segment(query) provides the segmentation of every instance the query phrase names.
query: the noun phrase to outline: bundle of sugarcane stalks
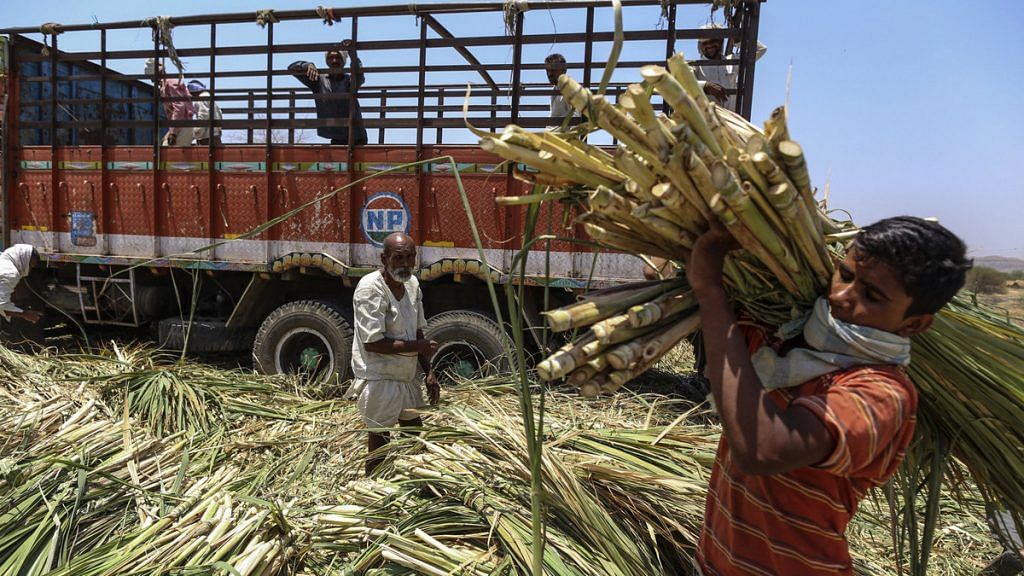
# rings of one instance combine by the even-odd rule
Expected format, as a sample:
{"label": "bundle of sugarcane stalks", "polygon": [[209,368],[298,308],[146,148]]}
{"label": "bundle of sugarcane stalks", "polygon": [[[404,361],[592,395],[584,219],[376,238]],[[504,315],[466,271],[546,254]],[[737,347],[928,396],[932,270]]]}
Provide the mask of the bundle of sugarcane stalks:
{"label": "bundle of sugarcane stalks", "polygon": [[[532,133],[511,124],[499,136],[482,132],[481,147],[539,172],[517,172],[533,183],[551,183],[572,192],[555,196],[577,202],[582,212],[577,219],[595,242],[608,248],[677,262],[707,228],[709,218],[718,217],[743,249],[728,256],[725,279],[738,306],[755,321],[779,327],[806,310],[827,287],[833,270],[833,255],[842,251],[840,239],[852,225],[831,220],[816,203],[802,149],[789,137],[784,106],[774,111],[763,132],[738,115],[715,105],[706,97],[682,54],[675,54],[665,67],[652,65],[641,68],[642,82],[631,85],[615,105],[602,95],[595,95],[565,74],[557,84],[565,99],[591,121],[574,132]],[[674,282],[631,284],[588,295],[581,302],[547,313],[551,329],[558,332],[589,326],[590,330],[537,366],[540,377],[546,380],[565,378],[589,396],[612,391],[645,371],[680,340],[700,328],[700,321],[684,283]],[[579,136],[594,128],[604,129],[620,142],[613,154],[585,143]],[[657,114],[651,96],[657,94],[672,112]]]}
{"label": "bundle of sugarcane stalks", "polygon": [[[728,256],[724,268],[725,286],[740,316],[779,329],[806,313],[817,298],[826,294],[835,261],[857,229],[851,222],[832,220],[816,200],[803,151],[789,135],[786,107],[776,108],[762,130],[740,116],[714,104],[705,96],[682,53],[670,57],[666,67],[651,64],[640,69],[641,81],[629,86],[614,105],[604,94],[595,94],[565,74],[558,81],[559,92],[587,120],[573,130],[532,133],[510,124],[499,135],[478,131],[481,147],[517,164],[514,174],[540,187],[532,196],[498,199],[509,206],[554,200],[568,204],[594,243],[614,250],[671,261],[678,270],[684,269],[683,256],[714,216],[726,226],[741,248]],[[916,338],[910,373],[921,393],[921,422],[918,444],[939,455],[925,467],[933,477],[941,476],[943,467],[937,463],[951,450],[970,468],[990,506],[1008,508],[1020,524],[1024,509],[1024,331],[959,300],[941,312],[933,330]],[[552,332],[575,331],[570,342],[537,365],[537,375],[544,380],[564,379],[587,396],[610,393],[648,369],[679,341],[700,328],[700,315],[683,279],[629,284],[587,294],[574,304],[545,313]],[[585,135],[602,129],[619,142],[613,152],[586,143]]]}

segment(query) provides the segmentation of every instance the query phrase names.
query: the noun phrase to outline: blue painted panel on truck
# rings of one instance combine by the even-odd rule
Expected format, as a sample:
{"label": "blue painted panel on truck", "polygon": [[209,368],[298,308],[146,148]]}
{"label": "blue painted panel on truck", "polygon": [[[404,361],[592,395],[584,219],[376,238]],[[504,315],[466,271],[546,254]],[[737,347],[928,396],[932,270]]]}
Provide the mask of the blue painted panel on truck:
{"label": "blue painted panel on truck", "polygon": [[[97,80],[58,81],[57,87],[59,100],[84,99],[95,100],[95,103],[59,104],[57,115],[58,121],[99,121],[100,93],[101,81]],[[20,86],[19,120],[23,122],[50,121],[50,100],[52,88],[50,81],[35,82],[21,81]],[[111,121],[152,120],[153,102],[121,103],[107,102],[107,118]],[[152,128],[107,128],[107,144],[134,145],[152,144]],[[146,84],[107,79],[107,99],[138,98],[152,97],[152,88]],[[58,133],[59,142],[66,145],[100,144],[99,128],[59,128]],[[20,133],[20,143],[25,146],[50,144],[50,128],[21,128]],[[49,76],[51,63],[47,61],[20,61],[18,67],[21,78],[30,77]],[[98,66],[58,61],[57,70],[59,76],[96,74]]]}

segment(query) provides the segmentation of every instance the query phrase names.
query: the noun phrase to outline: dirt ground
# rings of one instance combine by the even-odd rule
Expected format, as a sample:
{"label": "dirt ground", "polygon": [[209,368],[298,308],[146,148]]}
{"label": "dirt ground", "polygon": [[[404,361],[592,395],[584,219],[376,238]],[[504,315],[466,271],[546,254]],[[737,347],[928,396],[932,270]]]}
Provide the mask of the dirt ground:
{"label": "dirt ground", "polygon": [[1005,313],[1009,319],[1020,325],[1024,325],[1024,279],[1007,283],[1008,292],[1001,294],[987,294],[978,296],[979,302],[985,304]]}

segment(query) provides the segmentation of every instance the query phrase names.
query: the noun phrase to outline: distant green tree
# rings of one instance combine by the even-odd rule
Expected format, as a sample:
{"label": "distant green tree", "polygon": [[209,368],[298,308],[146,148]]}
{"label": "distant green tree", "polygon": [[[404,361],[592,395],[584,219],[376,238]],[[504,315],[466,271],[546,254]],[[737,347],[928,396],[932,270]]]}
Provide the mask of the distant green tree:
{"label": "distant green tree", "polygon": [[1008,276],[1010,280],[1024,280],[1024,270],[1015,270],[1008,272]]}
{"label": "distant green tree", "polygon": [[968,272],[965,285],[965,289],[981,294],[1001,294],[1007,292],[1007,288],[1006,283],[1010,278],[1008,274],[999,271],[993,268],[982,266],[976,266]]}

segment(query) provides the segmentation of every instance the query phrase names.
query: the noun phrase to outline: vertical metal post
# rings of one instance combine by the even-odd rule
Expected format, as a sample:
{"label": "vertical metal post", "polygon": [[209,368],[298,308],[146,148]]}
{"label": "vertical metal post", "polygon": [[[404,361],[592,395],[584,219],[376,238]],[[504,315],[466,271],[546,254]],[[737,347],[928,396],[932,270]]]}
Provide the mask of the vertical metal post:
{"label": "vertical metal post", "polygon": [[427,48],[426,49],[427,29],[426,19],[420,18],[420,25],[419,64],[418,80],[417,111],[416,144],[416,161],[421,160],[420,156],[423,144],[425,96],[426,70]]}
{"label": "vertical metal post", "polygon": [[[666,61],[675,53],[676,29],[676,4],[670,4],[668,7],[668,31],[666,45]],[[669,113],[669,107],[667,103],[663,101],[662,108],[663,112]]]}
{"label": "vertical metal post", "polygon": [[592,6],[587,7],[586,19],[585,48],[583,76],[583,86],[589,89],[591,81],[593,50],[593,40],[594,26],[595,8]]}
{"label": "vertical metal post", "polygon": [[159,240],[162,222],[167,221],[161,216],[165,213],[163,209],[163,201],[160,184],[161,137],[160,132],[160,113],[162,104],[161,85],[163,76],[160,72],[160,52],[159,39],[154,34],[153,53],[154,64],[153,77],[153,130],[152,179],[151,186],[153,202],[153,212],[147,216],[150,223],[151,232],[156,238],[154,246],[155,255],[159,255]]}
{"label": "vertical metal post", "polygon": [[[271,213],[271,191],[275,189],[273,185],[272,146],[272,130],[273,60],[273,36],[274,22],[267,22],[267,54],[266,89],[265,100],[266,104],[265,115],[266,122],[264,147],[265,151],[264,181],[265,191],[266,212],[268,219],[277,216]],[[272,251],[270,240],[279,239],[281,234],[281,227],[269,231],[266,244],[266,255],[269,262]],[[276,201],[275,206],[281,206]]]}
{"label": "vertical metal post", "polygon": [[490,104],[491,112],[490,116],[491,120],[490,131],[492,133],[496,132],[497,110],[498,106],[498,92],[496,89],[492,89],[491,94],[491,99]]}
{"label": "vertical metal post", "polygon": [[247,129],[247,144],[254,144],[254,122],[255,118],[254,111],[255,104],[254,91],[248,91],[248,119],[249,121]]}
{"label": "vertical metal post", "polygon": [[[216,50],[216,24],[211,22],[210,29],[210,46],[211,50],[209,66],[210,70],[210,74],[208,90],[210,95],[208,125],[207,127],[209,143],[208,150],[209,150],[208,159],[212,173],[214,139],[215,119],[214,111],[216,98],[216,60],[215,56]],[[211,192],[213,189],[213,181],[211,178]]]}
{"label": "vertical metal post", "polygon": [[60,251],[60,238],[59,231],[62,227],[59,222],[60,214],[58,199],[61,172],[57,131],[58,89],[57,73],[58,63],[58,38],[55,33],[52,37],[52,45],[50,57],[51,100],[50,104],[51,124],[50,135],[51,145],[50,198],[51,230],[56,233],[51,250]]}
{"label": "vertical metal post", "polygon": [[[207,155],[207,183],[210,202],[207,218],[207,229],[209,238],[218,237],[214,232],[215,224],[218,220],[217,206],[227,206],[227,197],[220,199],[215,197],[217,189],[215,154],[214,146],[216,93],[216,23],[210,23],[210,45],[211,51],[209,61],[209,80],[208,91],[210,98],[208,105],[209,114],[207,124],[207,136],[208,140]],[[222,216],[220,222],[224,229],[221,234],[229,234],[225,220]],[[206,256],[213,260],[216,256],[216,252],[212,251]],[[223,194],[227,194],[226,187]]]}
{"label": "vertical metal post", "polygon": [[[425,18],[420,18],[419,72],[418,77],[419,82],[417,104],[416,161],[422,160],[423,154],[424,119],[427,52],[426,42],[427,38],[427,23]],[[416,238],[418,242],[423,243],[426,239],[423,232],[426,228],[425,223],[428,217],[424,209],[423,211],[425,194],[424,166],[417,166],[416,171],[417,192],[418,204],[421,209],[417,219]]]}
{"label": "vertical metal post", "polygon": [[[444,115],[443,109],[445,96],[444,95],[444,87],[439,87],[438,91],[437,104],[438,108],[436,117],[441,120]],[[443,140],[443,129],[439,124],[436,129],[435,144],[441,144]]]}
{"label": "vertical metal post", "polygon": [[[51,119],[51,131],[50,136],[52,152],[55,156],[57,147],[57,122],[58,100],[58,86],[57,75],[58,57],[57,36],[55,33],[52,37],[53,46],[50,52],[50,73],[51,95],[50,107]],[[55,161],[52,168],[56,168]]]}
{"label": "vertical metal post", "polygon": [[[111,205],[107,188],[108,177],[107,156],[107,119],[107,40],[106,29],[100,29],[100,49],[101,53],[100,72],[100,108],[99,113],[100,131],[100,175],[99,184],[101,216],[97,224],[97,232],[104,234],[105,239],[110,233],[108,225],[111,218]],[[104,243],[105,252],[109,252],[109,240]]]}
{"label": "vertical metal post", "polygon": [[[102,157],[107,139],[107,94],[106,90],[107,86],[107,40],[106,29],[100,29],[100,49],[101,53],[100,74],[100,109],[99,113],[100,129],[101,136],[100,140]],[[101,161],[105,159],[101,158]],[[105,166],[103,168],[105,172]]]}
{"label": "vertical metal post", "polygon": [[[354,73],[356,69],[355,57],[353,57],[349,65],[352,73],[350,76],[350,87],[353,88],[347,96],[348,100],[348,124],[347,129],[348,133],[347,150],[348,164],[353,165],[355,141],[355,109],[358,104],[358,95],[359,87]],[[351,39],[353,43],[353,53],[349,56],[357,56],[358,54],[357,46],[358,38],[358,17],[354,15],[351,19]],[[361,74],[361,65],[359,70]]]}
{"label": "vertical metal post", "polygon": [[[381,89],[379,118],[383,121],[386,117],[387,95],[387,88]],[[382,123],[378,130],[378,144],[384,145],[385,139],[385,128]]]}
{"label": "vertical metal post", "polygon": [[741,4],[743,14],[741,20],[742,37],[740,71],[737,86],[737,111],[745,118],[749,120],[752,110],[752,101],[756,60],[757,39],[759,23],[760,1]]}
{"label": "vertical metal post", "polygon": [[288,141],[290,145],[295,143],[295,136],[294,121],[296,117],[295,109],[296,103],[296,94],[295,90],[289,90],[289,109],[288,116],[289,120]]}
{"label": "vertical metal post", "polygon": [[524,17],[523,12],[517,12],[516,16],[513,51],[513,65],[511,91],[511,123],[518,123],[521,91],[522,40]]}
{"label": "vertical metal post", "polygon": [[267,22],[267,49],[266,94],[266,103],[265,118],[266,122],[265,133],[265,139],[266,155],[265,160],[269,166],[271,159],[272,134],[273,82],[273,38],[274,22]]}
{"label": "vertical metal post", "polygon": [[[518,123],[520,98],[521,94],[522,37],[524,22],[524,12],[517,12],[514,31],[513,62],[511,89],[511,123]],[[522,242],[520,210],[511,209],[506,211],[506,234],[510,234],[514,239],[511,249],[518,249],[522,247]],[[512,194],[514,182],[513,174],[514,164],[508,167],[506,171],[505,192],[506,196]]]}

